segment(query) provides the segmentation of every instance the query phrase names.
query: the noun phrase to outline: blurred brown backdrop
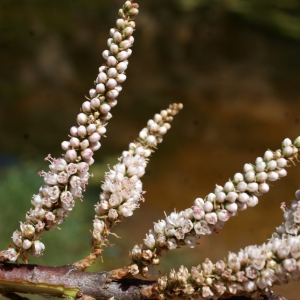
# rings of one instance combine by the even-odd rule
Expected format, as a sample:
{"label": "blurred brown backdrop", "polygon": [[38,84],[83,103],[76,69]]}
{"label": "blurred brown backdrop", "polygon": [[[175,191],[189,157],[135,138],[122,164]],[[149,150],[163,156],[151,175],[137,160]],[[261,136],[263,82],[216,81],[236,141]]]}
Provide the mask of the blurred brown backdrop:
{"label": "blurred brown backdrop", "polygon": [[[32,262],[49,265],[71,263],[89,252],[89,231],[93,214],[93,206],[98,199],[100,182],[107,163],[113,164],[124,148],[133,140],[149,118],[172,102],[183,102],[184,110],[175,118],[172,128],[153,157],[144,180],[144,188],[147,192],[146,201],[131,219],[115,230],[123,239],[113,241],[118,245],[105,251],[104,265],[99,261],[93,270],[114,268],[126,264],[128,250],[136,243],[140,243],[153,222],[164,217],[164,213],[189,207],[196,197],[203,197],[213,190],[216,183],[223,184],[237,172],[242,171],[243,163],[252,163],[268,149],[276,150],[286,136],[294,140],[300,133],[300,1],[287,0],[275,1],[218,0],[214,1],[188,0],[145,0],[140,3],[134,47],[127,74],[128,78],[118,99],[120,104],[112,111],[113,117],[108,126],[107,138],[101,142],[103,146],[95,156],[97,162],[91,171],[95,174],[83,203],[79,203],[61,232],[48,233],[43,240],[46,244],[46,251],[42,259],[33,259]],[[38,170],[48,168],[43,159],[49,153],[56,157],[61,153],[60,142],[65,140],[88,90],[93,87],[98,68],[103,62],[101,54],[105,49],[109,29],[114,26],[118,8],[124,3],[119,0],[68,0],[62,1],[0,0],[0,165],[1,249],[7,246],[10,236],[24,217],[25,210],[29,209],[31,196],[43,182],[37,175]],[[257,207],[240,213],[238,217],[232,219],[218,235],[202,238],[201,245],[193,249],[181,249],[166,256],[157,270],[162,273],[184,264],[189,267],[201,262],[208,256],[214,261],[223,258],[228,251],[237,251],[246,245],[264,243],[282,220],[279,203],[292,200],[296,189],[300,188],[298,169],[291,167],[287,178],[275,183],[269,194],[263,197]],[[276,290],[291,298],[300,299],[298,285],[293,284]]]}

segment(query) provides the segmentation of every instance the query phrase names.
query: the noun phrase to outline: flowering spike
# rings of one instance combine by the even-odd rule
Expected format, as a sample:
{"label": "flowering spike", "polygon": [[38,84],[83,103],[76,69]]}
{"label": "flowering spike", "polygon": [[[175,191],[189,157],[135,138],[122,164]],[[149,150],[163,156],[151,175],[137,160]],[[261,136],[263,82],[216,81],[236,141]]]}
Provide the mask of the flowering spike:
{"label": "flowering spike", "polygon": [[[103,192],[100,195],[100,200],[95,206],[96,215],[94,220],[93,239],[92,243],[93,249],[90,255],[74,264],[77,269],[84,269],[88,267],[93,263],[97,256],[95,253],[101,254],[103,246],[109,245],[107,237],[111,234],[110,230],[117,222],[122,222],[124,217],[128,217],[132,215],[134,210],[139,207],[139,202],[144,201],[144,196],[145,192],[142,189],[142,183],[140,179],[145,173],[145,169],[149,160],[150,155],[155,149],[158,143],[162,143],[162,137],[170,127],[169,123],[173,118],[182,108],[182,104],[171,104],[167,110],[163,110],[160,114],[155,115],[154,120],[149,120],[146,127],[140,132],[138,140],[129,144],[129,150],[123,152],[117,164],[111,168],[109,166],[109,172],[105,172],[105,180],[101,187]],[[101,217],[105,225],[105,230],[100,231],[95,225]],[[162,134],[161,128],[165,129]]]}
{"label": "flowering spike", "polygon": [[[300,258],[300,200],[298,196],[300,191],[296,191],[297,200],[293,201],[291,207],[284,210],[284,214],[286,221],[281,227],[284,226],[284,232],[277,227],[277,231],[268,242],[259,246],[248,246],[237,253],[228,252],[227,259],[218,261],[214,264],[208,259],[201,265],[192,268],[190,272],[182,266],[179,268],[178,272],[172,269],[168,276],[164,276],[158,279],[157,288],[162,299],[166,294],[171,298],[175,296],[179,298],[183,298],[188,297],[195,298],[199,295],[207,299],[216,299],[227,293],[231,295],[237,294],[240,296],[249,296],[249,293],[258,292],[262,294],[272,295],[272,286],[285,284],[291,280],[300,280],[299,266]],[[280,208],[285,207],[284,201]],[[137,254],[142,254],[141,248]],[[293,227],[293,232],[288,231]]]}
{"label": "flowering spike", "polygon": [[[294,146],[289,139],[285,139],[282,144],[282,149],[273,152],[269,150],[265,152],[264,158],[256,158],[256,165],[248,164],[244,164],[244,174],[238,173],[234,175],[234,180],[226,182],[224,186],[216,186],[214,193],[211,193],[204,198],[197,198],[194,202],[194,206],[178,213],[174,212],[167,216],[166,214],[166,225],[163,230],[156,230],[157,225],[152,232],[150,243],[148,234],[144,240],[144,244],[139,253],[132,251],[130,257],[132,264],[137,264],[143,276],[148,275],[142,272],[145,265],[152,265],[154,259],[156,264],[162,254],[179,247],[183,245],[194,247],[201,235],[208,235],[222,228],[229,218],[236,215],[238,210],[242,210],[257,205],[259,196],[269,191],[268,181],[275,181],[281,178],[285,173],[282,172],[289,162],[297,158],[299,149],[296,142]],[[295,225],[285,224],[286,233],[293,234],[296,230]],[[140,134],[140,138],[146,139],[143,130]],[[145,258],[144,253],[149,251],[153,253]],[[191,237],[194,237],[194,242],[192,243]],[[300,223],[300,212],[298,217]],[[285,151],[288,147],[289,151]]]}
{"label": "flowering spike", "polygon": [[110,50],[105,50],[103,56],[106,61],[104,65],[99,68],[99,73],[95,82],[96,87],[89,91],[90,99],[82,104],[82,112],[77,115],[77,125],[70,128],[70,140],[62,142],[61,146],[65,153],[61,158],[55,159],[49,153],[45,159],[50,163],[49,172],[42,171],[38,174],[44,178],[45,184],[40,189],[38,195],[34,195],[31,202],[34,206],[26,215],[26,221],[22,226],[33,228],[32,234],[28,236],[24,231],[15,231],[12,238],[13,242],[9,249],[0,253],[0,261],[16,261],[18,257],[28,263],[28,255],[42,256],[45,246],[39,240],[43,232],[55,229],[63,222],[75,205],[76,197],[81,200],[90,176],[88,169],[94,162],[93,155],[101,146],[99,141],[106,131],[105,127],[112,116],[109,110],[117,104],[116,99],[122,89],[120,84],[126,80],[124,72],[129,64],[127,59],[131,54],[131,47],[133,43],[132,35],[135,24],[133,20],[138,12],[138,5],[127,0],[122,10],[122,28],[118,27],[113,29],[116,35],[116,39],[111,41]]}

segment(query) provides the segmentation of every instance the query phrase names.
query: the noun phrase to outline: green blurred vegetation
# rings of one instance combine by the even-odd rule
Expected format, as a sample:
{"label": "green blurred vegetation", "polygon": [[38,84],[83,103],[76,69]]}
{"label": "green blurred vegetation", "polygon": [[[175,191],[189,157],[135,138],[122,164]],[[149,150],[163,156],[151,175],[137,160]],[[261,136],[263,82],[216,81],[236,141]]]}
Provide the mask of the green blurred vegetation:
{"label": "green blurred vegetation", "polygon": [[193,10],[198,7],[210,7],[218,5],[222,7],[225,11],[235,13],[246,19],[261,25],[272,28],[281,34],[292,38],[299,39],[300,37],[300,4],[299,0],[176,0],[182,9],[189,11],[189,10]]}

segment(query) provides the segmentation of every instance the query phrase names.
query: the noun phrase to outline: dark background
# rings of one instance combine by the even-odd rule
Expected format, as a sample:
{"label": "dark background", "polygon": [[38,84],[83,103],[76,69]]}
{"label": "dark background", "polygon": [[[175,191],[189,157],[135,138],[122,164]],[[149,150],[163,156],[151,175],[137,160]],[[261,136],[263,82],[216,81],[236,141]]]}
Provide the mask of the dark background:
{"label": "dark background", "polygon": [[[102,140],[102,147],[95,156],[96,162],[92,169],[93,176],[83,203],[79,202],[61,230],[46,234],[42,241],[47,245],[44,256],[30,262],[48,265],[72,263],[88,254],[93,205],[98,201],[99,187],[108,163],[117,163],[117,158],[153,114],[175,102],[182,102],[185,108],[175,119],[171,130],[153,156],[144,179],[146,201],[135,214],[115,230],[121,239],[110,239],[117,246],[104,250],[104,265],[99,260],[92,270],[117,268],[128,263],[128,250],[142,240],[154,221],[164,218],[164,214],[190,207],[196,197],[203,197],[213,190],[216,183],[222,185],[237,172],[241,172],[245,163],[252,163],[268,149],[277,150],[286,136],[294,140],[300,133],[300,4],[298,0],[234,0],[205,1],[197,0],[145,0],[140,3],[134,47],[127,74],[128,78],[118,99],[120,103],[112,110],[113,118],[108,124],[107,139]],[[67,138],[69,128],[75,124],[76,115],[96,76],[98,68],[103,62],[101,53],[106,47],[109,29],[114,26],[118,9],[124,2],[117,0],[68,0],[62,1],[0,0],[0,161],[1,249],[5,249],[13,232],[24,219],[25,211],[29,209],[31,196],[37,192],[43,180],[36,174],[39,170],[48,168],[43,159],[50,152],[55,158],[61,154],[60,143]],[[294,200],[294,192],[300,187],[298,169],[291,166],[287,177],[273,184],[270,193],[261,198],[257,207],[240,213],[238,217],[231,220],[219,234],[202,238],[201,245],[194,249],[184,248],[168,253],[157,270],[163,274],[172,268],[183,264],[189,268],[209,257],[214,261],[224,258],[228,251],[236,251],[250,244],[260,244],[266,241],[274,230],[282,221],[280,202]],[[299,299],[297,284],[275,289],[290,298]]]}

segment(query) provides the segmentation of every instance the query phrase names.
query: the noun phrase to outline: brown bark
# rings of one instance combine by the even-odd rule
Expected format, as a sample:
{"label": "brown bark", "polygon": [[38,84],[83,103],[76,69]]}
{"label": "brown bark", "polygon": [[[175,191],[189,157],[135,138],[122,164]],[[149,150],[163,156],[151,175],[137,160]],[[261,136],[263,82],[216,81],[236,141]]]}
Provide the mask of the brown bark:
{"label": "brown bark", "polygon": [[[60,298],[66,297],[89,300],[95,299],[100,300],[109,299],[114,296],[114,300],[129,300],[152,299],[157,299],[156,288],[156,281],[151,281],[132,278],[126,278],[114,281],[111,277],[112,272],[85,272],[79,271],[68,265],[57,267],[51,267],[32,265],[4,263],[0,263],[0,293],[9,298],[13,299],[15,293],[27,293]],[[246,297],[232,297],[230,296],[226,299],[245,300],[251,299]],[[263,297],[267,300],[284,299],[277,296]]]}
{"label": "brown bark", "polygon": [[67,296],[80,298],[85,296],[89,296],[96,299],[108,299],[111,297],[122,300],[135,300],[142,299],[142,291],[156,282],[150,281],[146,281],[133,278],[124,279],[117,281],[111,281],[109,272],[84,272],[76,270],[71,266],[67,265],[58,267],[48,267],[33,265],[0,263],[0,293],[4,294],[13,293],[28,293],[61,298]]}

